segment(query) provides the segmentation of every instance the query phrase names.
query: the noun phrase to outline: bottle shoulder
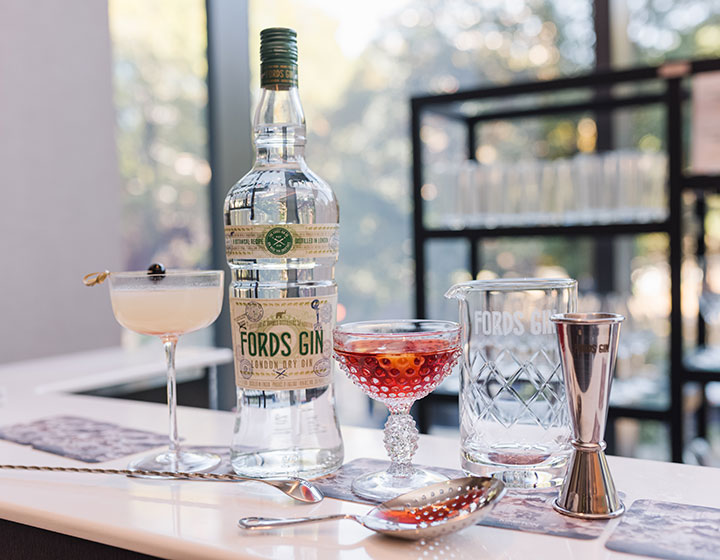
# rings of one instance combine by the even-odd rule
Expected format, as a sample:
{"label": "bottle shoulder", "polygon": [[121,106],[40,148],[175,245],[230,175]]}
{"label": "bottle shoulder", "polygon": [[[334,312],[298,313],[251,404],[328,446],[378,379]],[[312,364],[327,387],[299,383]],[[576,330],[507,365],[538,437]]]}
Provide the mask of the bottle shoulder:
{"label": "bottle shoulder", "polygon": [[332,187],[306,164],[304,160],[271,164],[256,162],[252,168],[232,186],[230,190],[245,188],[271,187],[284,187],[291,182],[299,183],[297,187],[332,191]]}
{"label": "bottle shoulder", "polygon": [[[304,208],[315,211],[309,213],[322,220],[315,219],[311,221],[338,222],[338,203],[332,188],[321,178],[306,166],[260,166],[256,165],[244,176],[229,189],[225,202],[225,212],[246,209],[256,209],[265,213],[275,207],[279,217],[290,207],[297,207],[299,211]],[[299,215],[310,215],[301,211]],[[316,215],[320,209],[322,216]]]}

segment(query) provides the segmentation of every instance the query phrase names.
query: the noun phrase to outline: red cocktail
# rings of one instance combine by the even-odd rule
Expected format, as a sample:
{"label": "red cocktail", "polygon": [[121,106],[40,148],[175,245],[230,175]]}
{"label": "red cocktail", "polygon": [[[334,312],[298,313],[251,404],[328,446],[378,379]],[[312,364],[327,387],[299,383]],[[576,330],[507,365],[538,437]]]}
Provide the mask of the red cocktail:
{"label": "red cocktail", "polygon": [[365,391],[371,397],[384,403],[390,408],[409,404],[431,392],[451,371],[457,359],[458,347],[448,346],[448,341],[440,339],[426,340],[389,340],[380,350],[375,342],[369,342],[362,340],[349,341],[343,350],[336,345],[335,351],[338,359],[351,380]]}
{"label": "red cocktail", "polygon": [[418,431],[409,411],[414,401],[427,395],[451,372],[460,354],[460,326],[455,323],[443,321],[407,320],[351,323],[339,326],[334,331],[334,349],[336,358],[351,380],[373,399],[385,403],[391,413],[385,426],[385,445],[391,460],[391,465],[387,471],[361,476],[353,482],[353,491],[363,497],[386,500],[411,490],[446,479],[443,475],[415,468],[411,464],[413,454],[417,448]]}

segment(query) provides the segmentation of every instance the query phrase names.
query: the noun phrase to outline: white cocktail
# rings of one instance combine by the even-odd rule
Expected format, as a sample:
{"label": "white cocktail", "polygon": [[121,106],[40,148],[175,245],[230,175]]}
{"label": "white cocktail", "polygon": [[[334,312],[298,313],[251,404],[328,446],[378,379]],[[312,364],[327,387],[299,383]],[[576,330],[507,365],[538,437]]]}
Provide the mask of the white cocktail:
{"label": "white cocktail", "polygon": [[119,289],[112,292],[112,306],[117,321],[126,328],[141,334],[157,336],[177,336],[207,327],[216,319],[221,309],[223,292],[216,287],[182,287],[174,289]]}
{"label": "white cocktail", "polygon": [[137,333],[159,337],[164,345],[167,363],[167,388],[170,430],[169,446],[167,450],[144,457],[131,463],[130,468],[135,470],[185,472],[196,472],[209,470],[221,463],[218,455],[180,449],[176,413],[175,350],[179,336],[208,326],[215,321],[221,310],[224,288],[222,271],[164,271],[158,275],[145,272],[109,273],[111,303],[116,320],[123,326]]}

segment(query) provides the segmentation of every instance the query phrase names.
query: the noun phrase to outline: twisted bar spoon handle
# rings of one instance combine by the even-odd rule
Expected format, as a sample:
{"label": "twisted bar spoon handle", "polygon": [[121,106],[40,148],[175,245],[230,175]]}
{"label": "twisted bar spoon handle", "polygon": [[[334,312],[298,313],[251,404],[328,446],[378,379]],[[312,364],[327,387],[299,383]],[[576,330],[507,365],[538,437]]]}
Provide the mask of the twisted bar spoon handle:
{"label": "twisted bar spoon handle", "polygon": [[245,477],[233,474],[198,473],[184,472],[135,470],[123,469],[76,467],[57,467],[26,465],[0,465],[0,469],[54,472],[65,472],[99,474],[109,474],[124,475],[134,477],[159,477],[164,478],[234,482],[250,481],[261,482],[271,486],[279,490],[295,500],[306,503],[319,503],[324,497],[320,489],[308,481],[301,479],[265,479]]}

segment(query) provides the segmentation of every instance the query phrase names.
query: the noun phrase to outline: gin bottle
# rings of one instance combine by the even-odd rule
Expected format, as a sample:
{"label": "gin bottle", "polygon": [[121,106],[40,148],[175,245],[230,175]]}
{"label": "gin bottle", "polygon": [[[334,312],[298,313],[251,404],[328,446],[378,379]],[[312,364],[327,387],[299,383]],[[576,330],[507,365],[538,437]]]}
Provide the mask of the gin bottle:
{"label": "gin bottle", "polygon": [[305,119],[297,88],[297,34],[292,29],[272,28],[261,31],[261,98],[254,117],[256,161],[252,169],[229,190],[224,206],[226,254],[231,273],[230,302],[237,395],[237,412],[231,449],[231,463],[236,474],[257,477],[315,477],[334,471],[343,461],[343,445],[336,415],[331,371],[332,361],[332,334],[336,313],[337,287],[333,276],[338,254],[338,205],[332,189],[308,168],[303,156],[306,137]]}

